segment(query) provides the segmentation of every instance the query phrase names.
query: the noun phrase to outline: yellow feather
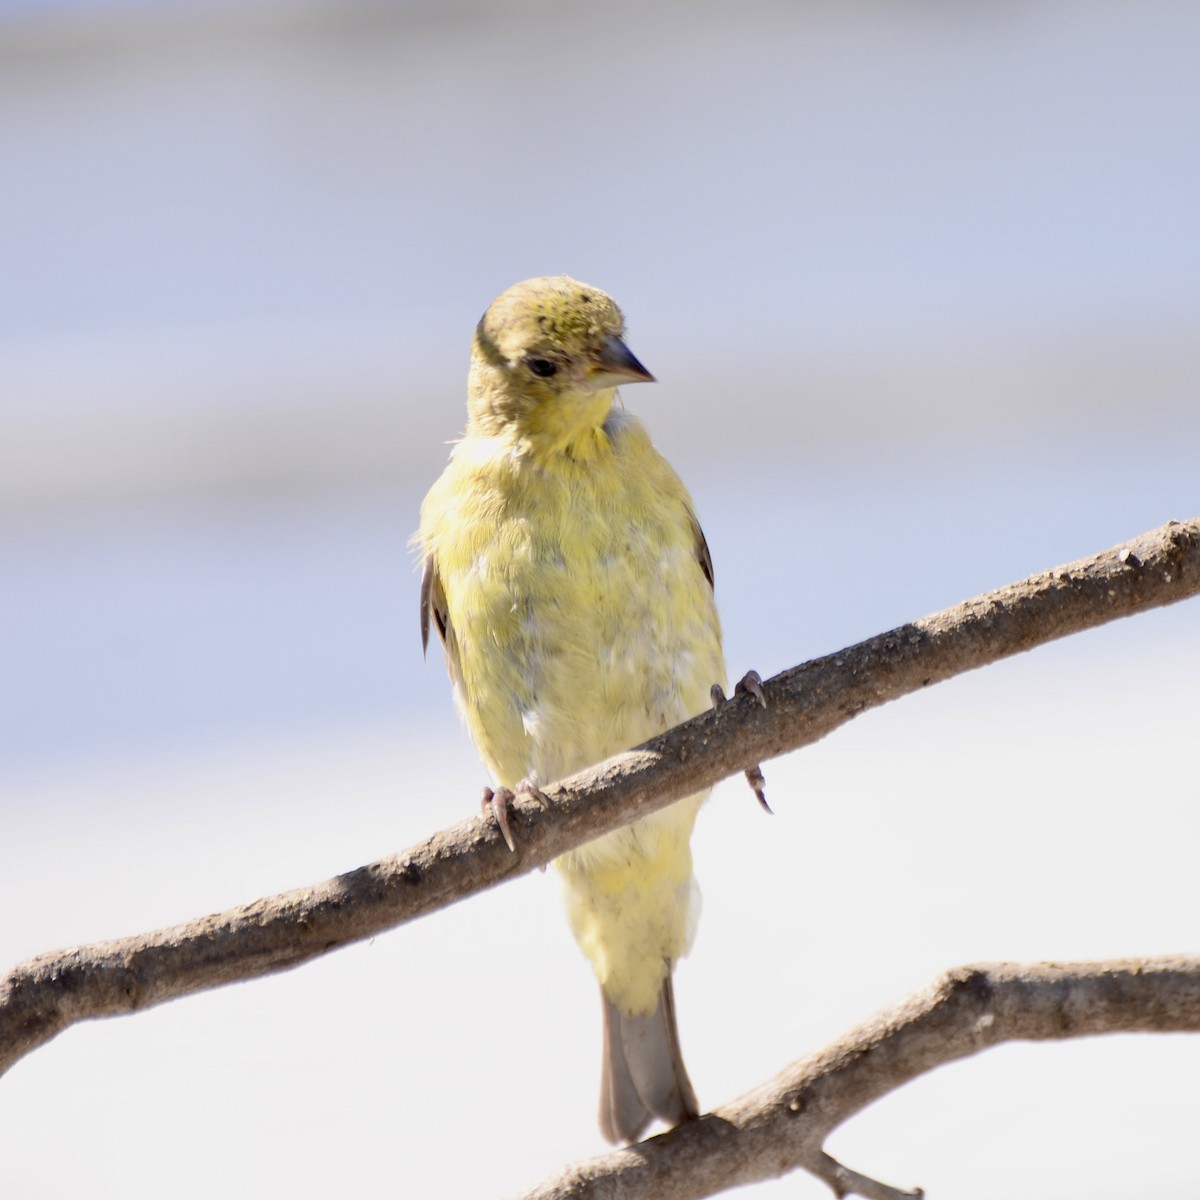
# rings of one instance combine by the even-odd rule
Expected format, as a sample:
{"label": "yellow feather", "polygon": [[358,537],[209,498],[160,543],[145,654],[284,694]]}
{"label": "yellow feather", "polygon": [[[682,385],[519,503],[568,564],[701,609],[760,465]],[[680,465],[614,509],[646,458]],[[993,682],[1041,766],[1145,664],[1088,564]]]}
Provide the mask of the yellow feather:
{"label": "yellow feather", "polygon": [[[519,284],[488,310],[476,336],[471,374],[468,429],[422,506],[418,544],[435,577],[456,702],[496,784],[546,783],[635,745],[708,707],[711,684],[725,681],[720,632],[703,541],[687,491],[638,421],[613,406],[623,322],[608,296],[562,277]],[[558,859],[571,927],[611,1003],[626,1017],[655,1012],[671,965],[690,948],[699,908],[688,841],[703,795],[696,795]],[[631,378],[650,378],[630,355],[624,367]]]}

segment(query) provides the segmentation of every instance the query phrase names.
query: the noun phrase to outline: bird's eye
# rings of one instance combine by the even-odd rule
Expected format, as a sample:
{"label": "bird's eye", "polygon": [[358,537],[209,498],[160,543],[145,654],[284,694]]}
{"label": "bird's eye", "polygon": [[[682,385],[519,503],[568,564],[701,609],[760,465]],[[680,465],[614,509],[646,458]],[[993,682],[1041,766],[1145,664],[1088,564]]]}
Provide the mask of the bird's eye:
{"label": "bird's eye", "polygon": [[548,359],[542,358],[529,358],[526,364],[531,373],[540,378],[548,378],[553,376],[557,373],[558,367],[556,363]]}

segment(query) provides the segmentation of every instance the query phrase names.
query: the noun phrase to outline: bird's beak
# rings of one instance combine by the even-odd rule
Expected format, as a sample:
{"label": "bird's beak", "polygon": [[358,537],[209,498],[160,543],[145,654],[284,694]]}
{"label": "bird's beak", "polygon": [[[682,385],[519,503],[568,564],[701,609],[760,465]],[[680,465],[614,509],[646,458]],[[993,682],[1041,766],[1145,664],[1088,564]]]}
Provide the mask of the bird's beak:
{"label": "bird's beak", "polygon": [[593,390],[611,388],[627,382],[654,382],[654,377],[636,358],[621,339],[611,335],[605,341],[598,352],[592,356],[587,372],[587,386]]}

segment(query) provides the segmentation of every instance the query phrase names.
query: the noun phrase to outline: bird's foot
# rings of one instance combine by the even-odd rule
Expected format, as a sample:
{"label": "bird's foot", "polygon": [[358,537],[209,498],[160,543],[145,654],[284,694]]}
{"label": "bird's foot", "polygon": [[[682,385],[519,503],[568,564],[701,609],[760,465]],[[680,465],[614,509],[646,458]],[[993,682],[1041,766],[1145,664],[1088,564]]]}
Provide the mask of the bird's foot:
{"label": "bird's foot", "polygon": [[510,829],[508,819],[508,808],[514,797],[514,793],[506,787],[495,789],[485,786],[482,791],[481,810],[492,815],[501,834],[510,851],[515,853],[516,847]]}
{"label": "bird's foot", "polygon": [[507,846],[512,853],[516,851],[515,841],[512,835],[508,818],[508,807],[517,796],[529,797],[544,808],[549,804],[548,800],[534,782],[528,779],[524,779],[519,782],[515,791],[503,786],[495,790],[485,786],[482,793],[481,806],[482,811],[491,813]]}
{"label": "bird's foot", "polygon": [[[745,695],[752,695],[761,707],[766,708],[767,704],[763,688],[763,682],[758,672],[750,669],[735,686],[735,697]],[[713,708],[718,710],[727,702],[727,698],[722,687],[719,683],[714,683],[709,691]]]}
{"label": "bird's foot", "polygon": [[[735,696],[748,695],[752,696],[762,708],[767,707],[761,676],[754,670],[749,670],[735,686]],[[763,810],[773,816],[773,812],[765,798],[765,780],[760,765],[756,764],[745,770],[745,776]],[[714,710],[718,710],[728,701],[720,684],[716,682],[710,690],[710,694]]]}
{"label": "bird's foot", "polygon": [[519,782],[516,789],[516,794],[533,800],[540,808],[545,809],[549,807],[550,801],[533,780],[526,778]]}
{"label": "bird's foot", "polygon": [[774,815],[773,811],[767,801],[765,795],[765,780],[760,765],[756,764],[744,771],[746,779],[763,811],[769,815]]}
{"label": "bird's foot", "polygon": [[754,696],[760,707],[766,709],[767,703],[763,689],[763,682],[758,672],[751,668],[735,686],[735,696],[747,694]]}

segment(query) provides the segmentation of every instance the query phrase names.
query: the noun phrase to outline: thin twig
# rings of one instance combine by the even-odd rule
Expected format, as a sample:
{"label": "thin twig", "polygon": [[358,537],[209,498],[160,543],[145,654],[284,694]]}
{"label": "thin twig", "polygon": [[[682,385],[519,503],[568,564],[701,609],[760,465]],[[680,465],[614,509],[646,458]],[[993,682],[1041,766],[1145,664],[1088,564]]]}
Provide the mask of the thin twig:
{"label": "thin twig", "polygon": [[804,1168],[841,1195],[858,1195],[873,1200],[910,1200],[922,1194],[885,1185],[844,1167],[824,1153],[823,1143],[834,1129],[875,1100],[933,1069],[1012,1040],[1053,1040],[1120,1032],[1200,1032],[1200,957],[1169,957],[1078,964],[986,964],[953,969],[928,988],[859,1026],[813,1056],[795,1062],[762,1086],[698,1119],[628,1149],[571,1166],[525,1194],[519,1200],[693,1200]]}

